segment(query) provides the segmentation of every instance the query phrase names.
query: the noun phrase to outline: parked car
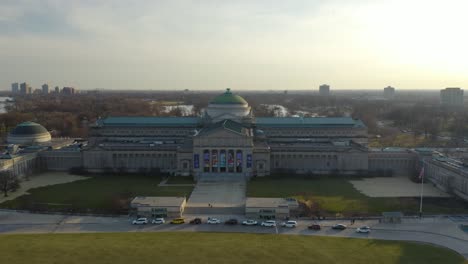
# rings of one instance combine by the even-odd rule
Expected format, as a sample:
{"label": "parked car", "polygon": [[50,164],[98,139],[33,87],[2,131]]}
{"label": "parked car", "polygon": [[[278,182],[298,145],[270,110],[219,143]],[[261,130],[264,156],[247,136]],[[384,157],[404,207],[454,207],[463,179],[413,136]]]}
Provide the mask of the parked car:
{"label": "parked car", "polygon": [[308,228],[308,229],[315,230],[321,230],[321,226],[318,224],[311,224],[313,225],[309,225]]}
{"label": "parked car", "polygon": [[174,224],[184,224],[185,222],[186,221],[182,218],[176,218],[170,221],[172,222],[169,223]]}
{"label": "parked car", "polygon": [[336,224],[332,226],[332,229],[339,230],[343,230],[347,228],[347,226],[343,224]]}
{"label": "parked car", "polygon": [[363,226],[356,229],[357,234],[358,233],[370,233],[371,230],[369,226]]}
{"label": "parked car", "polygon": [[263,222],[262,221],[261,226],[270,227],[276,227],[276,221],[272,220],[268,220]]}
{"label": "parked car", "polygon": [[133,220],[132,224],[135,225],[139,225],[146,224],[148,223],[148,219],[146,218],[139,218],[135,220]]}
{"label": "parked car", "polygon": [[215,218],[208,218],[208,219],[207,223],[210,224],[220,224],[221,222],[219,219]]}
{"label": "parked car", "polygon": [[242,222],[242,225],[251,226],[257,225],[258,223],[257,221],[250,219],[248,220],[246,220]]}
{"label": "parked car", "polygon": [[226,225],[236,225],[238,224],[238,220],[233,218],[234,219],[230,219],[226,221],[225,222]]}
{"label": "parked car", "polygon": [[196,219],[192,219],[190,222],[190,224],[201,224],[202,222],[200,218],[194,218]]}
{"label": "parked car", "polygon": [[163,224],[165,223],[165,219],[163,218],[157,218],[152,220],[152,224]]}
{"label": "parked car", "polygon": [[284,222],[280,225],[283,227],[293,228],[297,226],[297,221],[289,220],[291,221]]}

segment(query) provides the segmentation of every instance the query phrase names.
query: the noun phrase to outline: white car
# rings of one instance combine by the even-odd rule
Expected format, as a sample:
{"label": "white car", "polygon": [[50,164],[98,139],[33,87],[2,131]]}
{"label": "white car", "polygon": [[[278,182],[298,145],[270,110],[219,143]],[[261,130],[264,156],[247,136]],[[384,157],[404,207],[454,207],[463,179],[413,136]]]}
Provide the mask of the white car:
{"label": "white car", "polygon": [[297,221],[295,221],[289,220],[291,221],[284,222],[280,225],[283,227],[293,228],[297,226]]}
{"label": "white car", "polygon": [[148,223],[148,219],[146,218],[139,218],[135,220],[131,223],[134,225],[139,225],[146,224]]}
{"label": "white car", "polygon": [[163,224],[165,223],[165,219],[163,218],[157,218],[153,220],[152,219],[152,224]]}
{"label": "white car", "polygon": [[220,224],[221,222],[219,219],[215,218],[208,218],[208,219],[207,223],[210,224]]}
{"label": "white car", "polygon": [[267,220],[269,221],[265,221],[261,223],[261,226],[270,227],[276,227],[276,221],[272,220]]}
{"label": "white car", "polygon": [[356,229],[357,234],[358,233],[370,233],[371,230],[369,226],[363,226]]}
{"label": "white car", "polygon": [[257,225],[258,223],[257,221],[249,219],[250,220],[246,220],[242,222],[242,225],[251,226]]}

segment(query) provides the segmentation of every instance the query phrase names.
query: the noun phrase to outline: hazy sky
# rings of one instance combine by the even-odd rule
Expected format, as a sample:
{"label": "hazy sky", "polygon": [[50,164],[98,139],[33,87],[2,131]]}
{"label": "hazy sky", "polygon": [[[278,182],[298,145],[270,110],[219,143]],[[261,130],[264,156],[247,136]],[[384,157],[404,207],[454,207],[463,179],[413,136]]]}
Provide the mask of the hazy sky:
{"label": "hazy sky", "polygon": [[322,83],[329,83],[333,89],[380,89],[388,85],[401,89],[460,87],[468,89],[468,0],[462,0],[328,0],[267,0],[263,1],[247,0],[164,1],[152,0],[111,0],[107,1],[91,0],[76,1],[0,0],[0,89],[9,89],[12,82],[27,81],[37,88],[46,81],[54,86],[72,85],[80,89],[108,88],[117,89],[223,89],[228,86],[237,89],[316,89]]}

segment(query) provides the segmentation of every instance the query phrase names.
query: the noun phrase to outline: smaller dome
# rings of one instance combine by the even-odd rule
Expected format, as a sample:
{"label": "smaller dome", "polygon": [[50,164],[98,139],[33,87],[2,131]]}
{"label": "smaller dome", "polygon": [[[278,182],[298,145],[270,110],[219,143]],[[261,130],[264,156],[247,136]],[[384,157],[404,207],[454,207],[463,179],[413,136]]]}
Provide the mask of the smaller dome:
{"label": "smaller dome", "polygon": [[7,142],[11,144],[30,145],[35,145],[33,144],[41,143],[50,142],[51,136],[47,129],[41,125],[37,123],[31,122],[23,122],[18,125],[9,133],[7,138]]}
{"label": "smaller dome", "polygon": [[25,122],[21,123],[14,128],[10,133],[12,135],[31,135],[44,133],[48,133],[48,131],[41,125],[37,123],[28,121],[29,122]]}
{"label": "smaller dome", "polygon": [[237,104],[244,105],[248,104],[246,100],[240,96],[238,95],[233,94],[230,90],[230,88],[227,88],[225,93],[222,94],[214,98],[213,101],[209,102],[212,104]]}

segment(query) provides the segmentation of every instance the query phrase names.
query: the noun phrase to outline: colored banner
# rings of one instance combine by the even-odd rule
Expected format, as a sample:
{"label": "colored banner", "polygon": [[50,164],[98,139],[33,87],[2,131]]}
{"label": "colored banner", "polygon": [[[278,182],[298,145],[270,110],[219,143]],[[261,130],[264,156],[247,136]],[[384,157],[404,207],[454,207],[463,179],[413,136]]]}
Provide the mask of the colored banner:
{"label": "colored banner", "polygon": [[204,166],[205,168],[209,168],[210,166],[210,153],[208,152],[204,152]]}
{"label": "colored banner", "polygon": [[241,150],[240,152],[239,150],[236,154],[236,167],[241,168],[242,166],[242,162],[243,162],[242,160],[243,158]]}
{"label": "colored banner", "polygon": [[219,165],[221,168],[225,168],[226,166],[226,152],[222,150],[220,153],[220,156]]}
{"label": "colored banner", "polygon": [[247,154],[247,159],[246,166],[247,168],[251,168],[252,166],[252,156],[251,154]]}
{"label": "colored banner", "polygon": [[233,166],[234,168],[234,153],[231,149],[229,152],[228,150],[228,167],[232,168]]}
{"label": "colored banner", "polygon": [[194,154],[194,168],[199,168],[199,154]]}
{"label": "colored banner", "polygon": [[212,167],[218,167],[218,155],[216,150],[213,150],[212,153]]}

